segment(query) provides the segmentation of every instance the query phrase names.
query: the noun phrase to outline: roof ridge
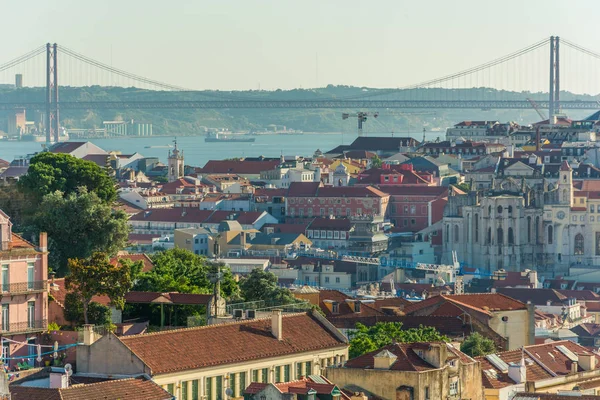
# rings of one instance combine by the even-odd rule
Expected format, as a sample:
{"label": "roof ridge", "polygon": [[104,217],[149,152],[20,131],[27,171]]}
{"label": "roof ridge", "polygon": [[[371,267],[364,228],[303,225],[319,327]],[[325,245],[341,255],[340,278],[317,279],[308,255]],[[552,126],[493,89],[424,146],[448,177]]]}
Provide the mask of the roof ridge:
{"label": "roof ridge", "polygon": [[[129,378],[115,379],[110,379],[103,381],[98,382],[88,383],[81,385],[71,385],[65,388],[59,388],[58,387],[59,391],[72,389],[75,388],[88,387],[92,386],[96,386],[108,383],[135,380],[139,378],[130,377]],[[145,379],[142,381],[146,381]]]}
{"label": "roof ridge", "polygon": [[[221,326],[240,325],[245,323],[249,323],[266,320],[270,320],[272,318],[269,316],[265,317],[259,318],[248,320],[249,319],[236,321],[226,322],[210,325],[183,328],[147,333],[139,333],[141,334],[123,336],[120,340],[127,340],[136,338],[140,337],[157,336],[163,334],[207,329]],[[286,315],[282,315],[283,318],[297,317],[303,315],[313,315],[308,312],[298,312],[296,313],[289,313]]]}

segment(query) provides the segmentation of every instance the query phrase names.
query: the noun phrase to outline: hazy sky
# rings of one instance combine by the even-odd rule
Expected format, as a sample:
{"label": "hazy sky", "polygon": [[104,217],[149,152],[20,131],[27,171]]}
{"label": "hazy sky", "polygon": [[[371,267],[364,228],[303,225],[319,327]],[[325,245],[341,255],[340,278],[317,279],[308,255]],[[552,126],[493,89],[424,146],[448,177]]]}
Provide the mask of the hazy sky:
{"label": "hazy sky", "polygon": [[324,86],[329,83],[377,87],[398,87],[448,74],[485,62],[527,46],[551,35],[558,35],[600,52],[600,34],[593,18],[600,13],[600,0],[439,0],[435,1],[369,0],[210,0],[118,0],[89,1],[75,0],[0,0],[2,19],[0,26],[0,65],[46,42],[56,42],[83,54],[125,70],[171,84],[197,89],[265,89]]}

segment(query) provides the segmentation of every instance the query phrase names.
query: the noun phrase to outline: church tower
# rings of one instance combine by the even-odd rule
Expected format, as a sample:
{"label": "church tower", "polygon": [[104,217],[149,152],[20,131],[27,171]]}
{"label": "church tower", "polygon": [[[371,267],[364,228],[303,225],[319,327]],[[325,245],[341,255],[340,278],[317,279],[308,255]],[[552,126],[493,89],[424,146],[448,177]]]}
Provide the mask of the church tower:
{"label": "church tower", "polygon": [[573,172],[567,161],[563,161],[559,171],[558,193],[559,195],[559,204],[573,206],[573,185],[572,178]]}
{"label": "church tower", "polygon": [[183,151],[179,151],[177,146],[177,142],[175,139],[174,143],[175,143],[173,151],[169,151],[168,160],[168,182],[172,182],[183,177],[184,175],[184,160]]}

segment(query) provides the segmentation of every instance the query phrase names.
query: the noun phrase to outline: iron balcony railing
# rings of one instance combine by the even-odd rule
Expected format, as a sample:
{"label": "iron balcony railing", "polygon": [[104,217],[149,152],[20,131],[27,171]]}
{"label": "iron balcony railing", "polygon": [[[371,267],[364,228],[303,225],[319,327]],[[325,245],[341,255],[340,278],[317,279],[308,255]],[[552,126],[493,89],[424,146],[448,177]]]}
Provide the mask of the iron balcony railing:
{"label": "iron balcony railing", "polygon": [[47,283],[46,279],[41,281],[30,281],[26,282],[6,283],[0,284],[1,294],[22,294],[27,293],[38,292],[47,290]]}
{"label": "iron balcony railing", "polygon": [[30,320],[28,321],[4,324],[0,327],[0,332],[5,334],[8,333],[12,334],[32,332],[43,331],[47,329],[48,323],[46,319],[39,320]]}

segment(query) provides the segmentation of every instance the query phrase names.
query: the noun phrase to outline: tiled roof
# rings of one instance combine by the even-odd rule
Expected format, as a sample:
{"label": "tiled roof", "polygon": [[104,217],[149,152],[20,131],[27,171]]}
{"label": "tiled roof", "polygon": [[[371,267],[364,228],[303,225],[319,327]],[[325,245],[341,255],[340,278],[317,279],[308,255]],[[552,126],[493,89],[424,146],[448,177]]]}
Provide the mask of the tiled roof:
{"label": "tiled roof", "polygon": [[[253,382],[244,390],[244,394],[248,394],[255,395],[264,390],[267,386],[272,385],[281,393],[293,393],[306,395],[311,390],[315,390],[318,399],[320,395],[330,395],[336,387],[336,386],[322,376],[309,376],[295,381],[275,383],[270,384],[266,383]],[[318,379],[316,383],[314,379]],[[341,394],[346,398],[346,395]]]}
{"label": "tiled roof", "polygon": [[307,223],[300,223],[296,224],[288,223],[282,224],[266,224],[261,227],[261,231],[266,232],[266,228],[273,228],[273,231],[277,233],[305,233],[308,225]]}
{"label": "tiled roof", "polygon": [[418,372],[436,369],[435,367],[417,355],[414,349],[427,349],[433,344],[441,346],[447,346],[449,353],[452,353],[463,361],[470,363],[475,361],[458,350],[447,344],[442,342],[423,343],[418,342],[414,343],[395,343],[347,361],[344,367],[347,368],[374,369],[374,356],[386,350],[397,357],[396,361],[388,368],[393,371],[397,371]]}
{"label": "tiled roof", "polygon": [[141,211],[130,218],[131,221],[175,222],[184,223],[219,223],[225,220],[236,220],[241,224],[252,224],[263,214],[260,212],[238,211],[206,210],[201,210],[197,208],[173,208],[171,209],[156,209]]}
{"label": "tiled roof", "polygon": [[159,303],[181,305],[207,305],[209,302],[212,295],[206,294],[193,294],[172,292],[168,293],[149,292],[131,291],[125,295],[125,301],[128,303]]}
{"label": "tiled roof", "polygon": [[[111,259],[110,262],[112,265],[116,265],[120,259],[128,259],[135,263],[136,262],[140,261],[143,263],[142,272],[147,272],[153,269],[154,265],[152,261],[148,255],[144,254],[127,254],[125,255],[120,255]],[[131,241],[131,236],[130,239]]]}
{"label": "tiled roof", "polygon": [[260,174],[260,172],[274,169],[280,162],[280,160],[251,161],[239,160],[210,160],[205,164],[203,168],[198,171],[200,173],[221,173],[246,174],[254,174],[252,175]]}
{"label": "tiled roof", "polygon": [[289,187],[287,193],[287,197],[315,197],[318,190],[321,185],[321,182],[292,182]]}
{"label": "tiled roof", "polygon": [[600,301],[600,295],[591,290],[560,290],[560,289],[556,291],[569,298],[575,298],[578,300],[582,300],[587,301],[586,305],[591,301]]}
{"label": "tiled roof", "polygon": [[283,340],[279,341],[271,334],[271,318],[214,325],[118,338],[148,366],[154,374],[188,370],[218,365],[224,365],[317,350],[347,346],[346,342],[341,339],[320,321],[322,317],[308,313],[283,315]]}
{"label": "tiled roof", "polygon": [[[351,319],[362,317],[377,316],[383,316],[384,313],[376,309],[369,303],[361,303],[360,308],[360,312],[355,312],[351,305],[345,300],[360,301],[357,299],[353,299],[349,296],[337,290],[321,290],[319,293],[319,305],[321,309],[325,314],[328,319],[331,318],[342,319],[346,318]],[[334,313],[330,311],[324,301],[333,301],[338,303],[338,312]]]}
{"label": "tiled roof", "polygon": [[[477,293],[473,294],[453,295],[445,295],[435,296],[409,306],[403,311],[407,314],[412,314],[420,310],[437,305],[436,311],[438,309],[446,303],[450,303],[462,310],[468,309],[491,316],[491,312],[496,311],[523,310],[527,309],[526,304],[499,293]],[[442,315],[456,315],[453,311],[449,314]],[[449,308],[445,306],[449,310],[457,308]],[[438,311],[437,315],[440,315]]]}
{"label": "tiled roof", "polygon": [[58,142],[60,143],[56,143],[49,148],[49,151],[53,153],[70,153],[83,146],[87,143],[85,142]]}
{"label": "tiled roof", "polygon": [[393,200],[395,196],[401,197],[404,196],[432,197],[436,197],[444,195],[448,193],[448,187],[436,186],[394,186],[393,185],[389,186],[381,187],[380,190],[386,193],[391,195]]}
{"label": "tiled roof", "polygon": [[362,136],[364,137],[357,137],[352,144],[348,146],[348,150],[357,150],[376,151],[380,150],[387,151],[398,151],[399,148],[405,146],[416,146],[420,142],[410,137],[378,137],[372,136],[368,137]]}
{"label": "tiled roof", "polygon": [[334,186],[332,187],[322,187],[317,190],[317,197],[388,197],[389,195],[385,193],[378,189],[371,186],[363,187]]}
{"label": "tiled roof", "polygon": [[530,302],[536,305],[545,305],[549,302],[554,305],[563,303],[568,298],[556,290],[552,289],[536,288],[538,289],[522,288],[498,288],[497,292],[524,303]]}
{"label": "tiled roof", "polygon": [[139,379],[129,378],[131,379],[114,380],[82,385],[75,385],[62,389],[58,389],[30,387],[15,385],[11,385],[9,389],[13,400],[79,400],[83,399],[88,400],[170,400],[174,397],[152,381]]}
{"label": "tiled roof", "polygon": [[[65,278],[55,278],[51,282],[49,294],[51,294],[54,299],[60,306],[64,308],[66,295],[68,292],[65,286]],[[110,305],[110,297],[103,295],[99,296],[93,296],[91,301],[104,305]]]}
{"label": "tiled roof", "polygon": [[[524,393],[516,393],[512,399],[515,400],[569,400],[573,399],[574,394],[562,394],[564,395],[553,393]],[[579,393],[575,396],[577,400],[600,400],[600,396],[590,395],[583,395]],[[585,385],[589,382],[585,382],[577,385],[581,390],[588,389],[588,385]],[[596,385],[591,387],[597,387]]]}
{"label": "tiled roof", "polygon": [[596,337],[600,336],[600,324],[590,323],[584,323],[571,328],[570,330],[579,336]]}
{"label": "tiled roof", "polygon": [[[513,385],[516,383],[508,377],[508,373],[499,370],[484,357],[477,357],[476,359],[481,363],[482,379],[484,388],[493,389],[497,389]],[[526,361],[526,375],[528,381],[535,381],[550,378],[553,376],[540,365],[534,362],[530,363]],[[515,363],[520,363],[523,354],[520,349],[496,354],[505,362],[508,363],[510,362]]]}

